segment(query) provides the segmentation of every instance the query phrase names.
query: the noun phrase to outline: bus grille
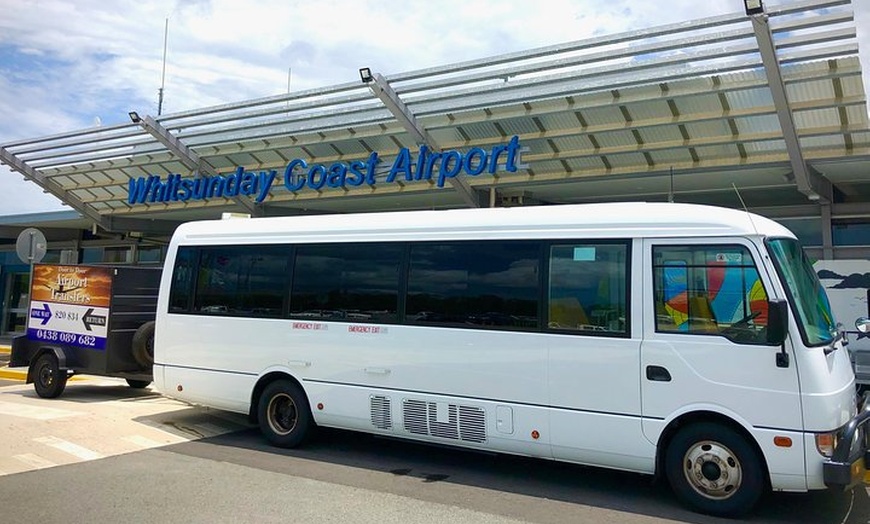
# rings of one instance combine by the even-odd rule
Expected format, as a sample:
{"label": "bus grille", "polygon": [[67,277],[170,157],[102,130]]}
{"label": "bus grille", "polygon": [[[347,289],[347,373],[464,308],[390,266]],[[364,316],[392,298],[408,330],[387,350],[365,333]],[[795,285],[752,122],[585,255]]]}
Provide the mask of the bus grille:
{"label": "bus grille", "polygon": [[486,434],[485,411],[476,407],[451,404],[446,404],[446,420],[438,420],[438,403],[404,399],[403,404],[403,426],[405,430],[413,434],[424,435],[448,439],[481,443],[486,441]]}
{"label": "bus grille", "polygon": [[370,396],[371,408],[371,422],[376,428],[383,429],[392,429],[391,408],[391,403],[389,398],[384,396]]}

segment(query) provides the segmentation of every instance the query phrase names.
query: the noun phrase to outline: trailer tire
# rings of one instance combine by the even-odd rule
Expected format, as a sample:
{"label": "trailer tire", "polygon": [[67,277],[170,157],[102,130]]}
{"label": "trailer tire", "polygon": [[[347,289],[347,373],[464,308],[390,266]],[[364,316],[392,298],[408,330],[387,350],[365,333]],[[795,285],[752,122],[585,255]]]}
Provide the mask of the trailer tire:
{"label": "trailer tire", "polygon": [[154,344],[155,322],[151,320],[141,325],[136,331],[133,336],[131,345],[132,347],[132,356],[139,365],[143,367],[151,367],[154,362]]}
{"label": "trailer tire", "polygon": [[46,398],[55,398],[61,395],[65,388],[68,376],[66,370],[61,370],[59,364],[57,357],[49,353],[45,353],[38,357],[33,366],[33,372],[34,388],[39,397]]}
{"label": "trailer tire", "polygon": [[152,382],[150,381],[144,380],[126,379],[126,381],[131,388],[138,389],[142,389],[148,386]]}

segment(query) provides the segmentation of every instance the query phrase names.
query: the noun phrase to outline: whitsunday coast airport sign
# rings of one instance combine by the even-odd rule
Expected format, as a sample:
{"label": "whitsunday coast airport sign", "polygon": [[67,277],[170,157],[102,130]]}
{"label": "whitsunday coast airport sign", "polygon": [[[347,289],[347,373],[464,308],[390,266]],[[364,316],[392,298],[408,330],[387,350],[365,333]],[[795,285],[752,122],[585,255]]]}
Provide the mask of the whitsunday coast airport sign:
{"label": "whitsunday coast airport sign", "polygon": [[[429,181],[441,189],[450,179],[460,176],[476,177],[485,174],[493,176],[500,172],[516,172],[520,163],[521,148],[518,136],[513,136],[508,143],[496,145],[488,150],[476,147],[464,152],[453,150],[436,152],[423,145],[414,154],[407,148],[402,148],[392,163],[383,182],[376,180],[375,175],[382,161],[377,152],[372,152],[367,159],[328,164],[310,163],[300,158],[292,159],[284,170],[283,177],[285,190],[296,193],[308,190],[346,189],[367,185],[374,187],[377,183],[392,184],[398,181],[410,182]],[[248,171],[239,165],[233,173],[184,178],[179,174],[168,174],[164,178],[154,175],[129,180],[128,204],[182,202],[243,196],[249,196],[259,203],[263,202],[272,190],[278,174],[278,170]]]}

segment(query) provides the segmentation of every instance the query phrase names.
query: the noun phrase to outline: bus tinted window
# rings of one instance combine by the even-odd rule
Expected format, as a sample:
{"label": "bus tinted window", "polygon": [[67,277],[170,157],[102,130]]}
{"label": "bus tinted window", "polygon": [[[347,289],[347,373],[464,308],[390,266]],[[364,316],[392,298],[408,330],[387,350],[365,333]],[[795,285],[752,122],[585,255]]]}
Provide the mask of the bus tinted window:
{"label": "bus tinted window", "polygon": [[745,247],[732,245],[712,246],[657,246],[653,248],[654,266],[654,288],[656,315],[656,330],[701,334],[718,334],[740,343],[765,343],[765,328],[767,324],[767,294],[763,286],[751,255]]}
{"label": "bus tinted window", "polygon": [[324,244],[297,246],[291,303],[291,316],[298,318],[310,318],[359,322],[393,322],[397,321],[399,280],[399,275],[404,245],[383,243],[359,243],[342,245]]}
{"label": "bus tinted window", "polygon": [[411,248],[406,313],[408,323],[425,323],[522,328],[536,328],[538,324],[539,242],[469,242],[413,244]]}
{"label": "bus tinted window", "polygon": [[189,311],[194,272],[197,265],[197,250],[192,247],[179,247],[177,252],[169,300],[169,312],[184,312]]}
{"label": "bus tinted window", "polygon": [[574,331],[590,331],[596,334],[612,333],[617,334],[627,334],[626,312],[627,296],[628,247],[624,244],[581,243],[551,245],[549,261],[548,308],[548,326],[553,329],[564,329]]}
{"label": "bus tinted window", "polygon": [[194,310],[201,313],[253,316],[258,317],[281,317],[287,294],[289,248],[281,246],[233,246],[235,247],[202,248],[196,287]]}

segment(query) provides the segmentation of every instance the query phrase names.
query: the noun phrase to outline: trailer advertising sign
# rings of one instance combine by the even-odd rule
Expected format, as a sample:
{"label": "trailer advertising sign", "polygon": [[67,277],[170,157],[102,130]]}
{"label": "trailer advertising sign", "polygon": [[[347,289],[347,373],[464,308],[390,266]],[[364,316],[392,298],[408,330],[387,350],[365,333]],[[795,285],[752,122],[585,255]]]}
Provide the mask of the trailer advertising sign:
{"label": "trailer advertising sign", "polygon": [[27,332],[30,339],[100,350],[104,350],[106,345],[111,286],[111,268],[98,267],[36,264],[34,268]]}

